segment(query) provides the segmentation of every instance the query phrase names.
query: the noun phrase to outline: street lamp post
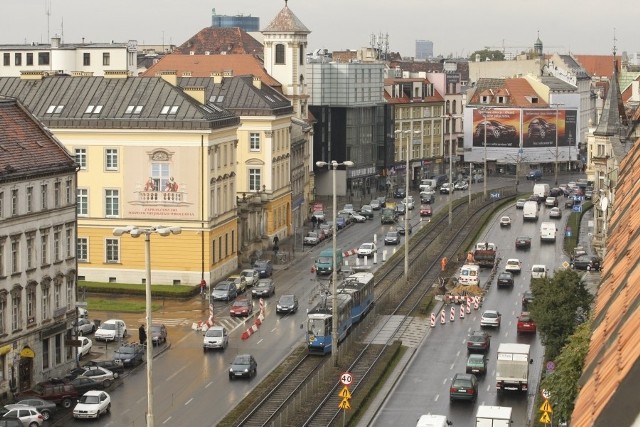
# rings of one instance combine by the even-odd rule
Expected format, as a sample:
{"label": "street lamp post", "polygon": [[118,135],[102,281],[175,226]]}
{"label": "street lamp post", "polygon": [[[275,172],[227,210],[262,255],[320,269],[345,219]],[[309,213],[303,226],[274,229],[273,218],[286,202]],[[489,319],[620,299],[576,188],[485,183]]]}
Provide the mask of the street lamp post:
{"label": "street lamp post", "polygon": [[559,150],[558,141],[559,127],[558,125],[559,111],[558,107],[565,104],[559,103],[553,103],[549,106],[555,107],[556,112],[555,117],[555,160],[554,171],[555,185],[558,186],[558,166]]}
{"label": "street lamp post", "polygon": [[453,158],[453,135],[454,119],[459,116],[449,113],[440,117],[444,118],[449,119],[449,132],[450,130],[449,139],[449,191],[448,222],[450,226],[452,223],[452,215],[453,189],[454,191],[453,182],[453,174],[452,170]]}
{"label": "street lamp post", "polygon": [[336,175],[336,169],[340,166],[351,167],[355,164],[350,161],[343,161],[341,164],[334,160],[329,163],[322,161],[315,162],[318,168],[327,167],[332,170],[332,182],[333,204],[333,224],[332,231],[333,235],[332,242],[332,290],[332,348],[331,355],[334,366],[338,366],[338,320],[337,287],[337,259],[336,255],[337,247],[337,225],[336,221],[337,213]]}
{"label": "street lamp post", "polygon": [[[400,134],[404,133],[407,137],[405,155],[405,189],[404,218],[405,240],[405,245],[404,250],[405,254],[404,261],[404,276],[406,281],[408,281],[409,239],[410,241],[409,225],[410,221],[408,205],[409,192],[410,172],[409,157],[411,140],[410,135],[413,131],[409,130],[396,130],[395,133]],[[412,133],[417,134],[421,133],[418,129]]]}
{"label": "street lamp post", "polygon": [[[150,340],[151,338],[150,334],[152,325],[151,284],[150,239],[151,234],[157,234],[163,237],[169,236],[171,234],[181,234],[181,227],[164,227],[160,226],[150,227],[145,227],[129,226],[127,227],[118,227],[113,229],[113,235],[118,236],[125,234],[129,234],[135,238],[140,237],[143,233],[145,237],[145,260],[146,276],[145,283],[146,305],[146,320],[147,334]],[[146,368],[147,380],[147,404],[146,427],[154,427],[153,408],[152,364],[153,358],[153,344],[149,345],[149,340],[147,340],[146,349],[146,359],[147,364]]]}
{"label": "street lamp post", "polygon": [[484,139],[483,143],[484,149],[483,176],[484,174],[483,181],[483,197],[485,201],[487,198],[487,182],[488,178],[487,171],[487,121],[486,116],[488,109],[486,108],[481,108],[480,111],[483,117],[484,131]]}

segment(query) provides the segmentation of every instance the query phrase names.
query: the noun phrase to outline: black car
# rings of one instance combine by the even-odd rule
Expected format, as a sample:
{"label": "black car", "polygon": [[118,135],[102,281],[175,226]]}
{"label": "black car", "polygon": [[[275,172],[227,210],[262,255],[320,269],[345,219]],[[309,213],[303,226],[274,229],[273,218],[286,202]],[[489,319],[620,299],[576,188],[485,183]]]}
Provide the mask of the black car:
{"label": "black car", "polygon": [[385,245],[396,245],[400,244],[400,236],[399,232],[395,231],[390,231],[386,233],[384,240]]}
{"label": "black car", "polygon": [[514,284],[513,274],[511,272],[507,272],[505,271],[506,272],[502,272],[498,275],[497,282],[497,286],[500,287],[504,286],[508,286],[512,287]]}
{"label": "black car", "polygon": [[[406,233],[404,221],[399,221],[398,225],[396,226],[397,232],[401,235],[405,235]],[[411,224],[409,224],[409,234],[412,234],[412,228],[413,228]]]}
{"label": "black car", "polygon": [[243,378],[241,377],[249,378],[253,377],[257,375],[257,363],[255,359],[252,355],[248,354],[243,354],[236,356],[229,370],[229,379],[232,380],[236,378]]}
{"label": "black car", "polygon": [[124,373],[124,366],[120,360],[94,360],[87,363],[86,367],[95,366],[99,366],[111,371],[115,374],[120,374]]}
{"label": "black car", "polygon": [[405,188],[401,187],[399,187],[395,189],[394,193],[394,197],[397,198],[404,198],[406,197],[406,193]]}
{"label": "black car", "polygon": [[560,188],[551,188],[550,191],[549,195],[552,197],[559,197],[564,196],[564,193],[562,189]]}
{"label": "black car", "polygon": [[160,345],[166,343],[168,335],[168,331],[164,324],[153,324],[151,330],[151,340],[153,345]]}
{"label": "black car", "polygon": [[[276,313],[280,314],[287,313],[293,313],[297,312],[298,308],[298,300],[296,296],[291,294],[286,295],[282,295],[279,299],[276,306]],[[344,273],[344,266],[343,271]]]}
{"label": "black car", "polygon": [[513,138],[517,137],[517,131],[515,126],[503,124],[495,120],[483,120],[478,123],[474,131],[475,139],[484,138],[486,131],[486,136],[487,140],[497,140],[505,138]]}
{"label": "black car", "polygon": [[529,249],[531,246],[531,237],[525,236],[520,236],[516,238],[515,243],[515,248],[518,249]]}
{"label": "black car", "polygon": [[105,388],[103,381],[97,381],[90,378],[84,377],[78,377],[68,382],[77,392],[80,396],[88,391],[93,390],[101,390]]}
{"label": "black car", "polygon": [[269,260],[256,260],[253,265],[254,270],[255,270],[259,273],[259,277],[261,278],[270,277],[272,274],[273,270],[273,266],[271,261]]}
{"label": "black car", "polygon": [[473,331],[469,336],[467,340],[467,348],[468,352],[487,352],[490,347],[490,335],[483,331]]}
{"label": "black car", "polygon": [[575,257],[571,260],[570,264],[571,268],[578,270],[595,271],[599,271],[601,266],[601,259],[596,256],[583,255],[581,256]]}
{"label": "black car", "polygon": [[530,304],[534,301],[534,297],[532,292],[530,291],[525,291],[522,298],[522,310],[524,311],[528,311]]}
{"label": "black car", "polygon": [[556,129],[556,125],[554,123],[548,122],[544,119],[539,117],[534,119],[529,123],[528,128],[528,138],[532,140],[543,140],[551,138],[555,138]]}
{"label": "black car", "polygon": [[454,375],[450,388],[450,401],[459,400],[470,400],[475,402],[477,400],[478,392],[478,381],[476,376],[472,374],[464,374],[458,373]]}
{"label": "black car", "polygon": [[146,347],[145,346],[137,343],[122,344],[114,353],[113,360],[120,360],[125,367],[137,366],[142,363],[144,359]]}

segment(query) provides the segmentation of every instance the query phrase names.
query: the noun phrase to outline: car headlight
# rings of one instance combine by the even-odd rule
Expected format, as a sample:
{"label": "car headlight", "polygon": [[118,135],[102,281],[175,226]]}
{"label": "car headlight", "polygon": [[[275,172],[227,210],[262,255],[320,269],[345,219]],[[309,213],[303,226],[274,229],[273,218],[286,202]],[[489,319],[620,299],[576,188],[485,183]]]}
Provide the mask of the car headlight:
{"label": "car headlight", "polygon": [[230,367],[229,372],[232,373],[234,372],[232,367],[231,369]]}
{"label": "car headlight", "polygon": [[249,372],[249,370],[250,369],[246,368],[244,370],[245,374],[247,372]]}
{"label": "car headlight", "polygon": [[277,304],[276,308],[278,309],[282,309],[283,307],[279,304]]}

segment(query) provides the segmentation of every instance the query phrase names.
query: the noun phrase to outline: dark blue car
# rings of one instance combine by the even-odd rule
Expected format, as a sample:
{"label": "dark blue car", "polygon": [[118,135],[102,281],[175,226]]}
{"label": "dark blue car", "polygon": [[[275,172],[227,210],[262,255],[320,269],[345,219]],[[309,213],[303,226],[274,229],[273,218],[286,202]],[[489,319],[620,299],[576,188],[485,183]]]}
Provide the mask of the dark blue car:
{"label": "dark blue car", "polygon": [[347,222],[346,218],[342,216],[338,216],[336,219],[336,223],[337,229],[342,229],[346,227],[347,223]]}

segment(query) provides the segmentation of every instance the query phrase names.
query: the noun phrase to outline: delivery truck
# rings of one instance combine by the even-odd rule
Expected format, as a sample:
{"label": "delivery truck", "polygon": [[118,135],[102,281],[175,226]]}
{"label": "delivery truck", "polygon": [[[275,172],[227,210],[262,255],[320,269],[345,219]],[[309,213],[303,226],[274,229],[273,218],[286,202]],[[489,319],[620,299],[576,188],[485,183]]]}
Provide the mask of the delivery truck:
{"label": "delivery truck", "polygon": [[530,359],[530,345],[526,344],[510,343],[501,343],[498,349],[497,355],[496,374],[496,388],[499,394],[505,390],[523,392],[527,392],[529,388],[528,384],[529,376],[529,365],[533,363],[533,359]]}
{"label": "delivery truck", "polygon": [[482,405],[478,407],[475,426],[478,427],[512,427],[512,407],[490,406]]}

